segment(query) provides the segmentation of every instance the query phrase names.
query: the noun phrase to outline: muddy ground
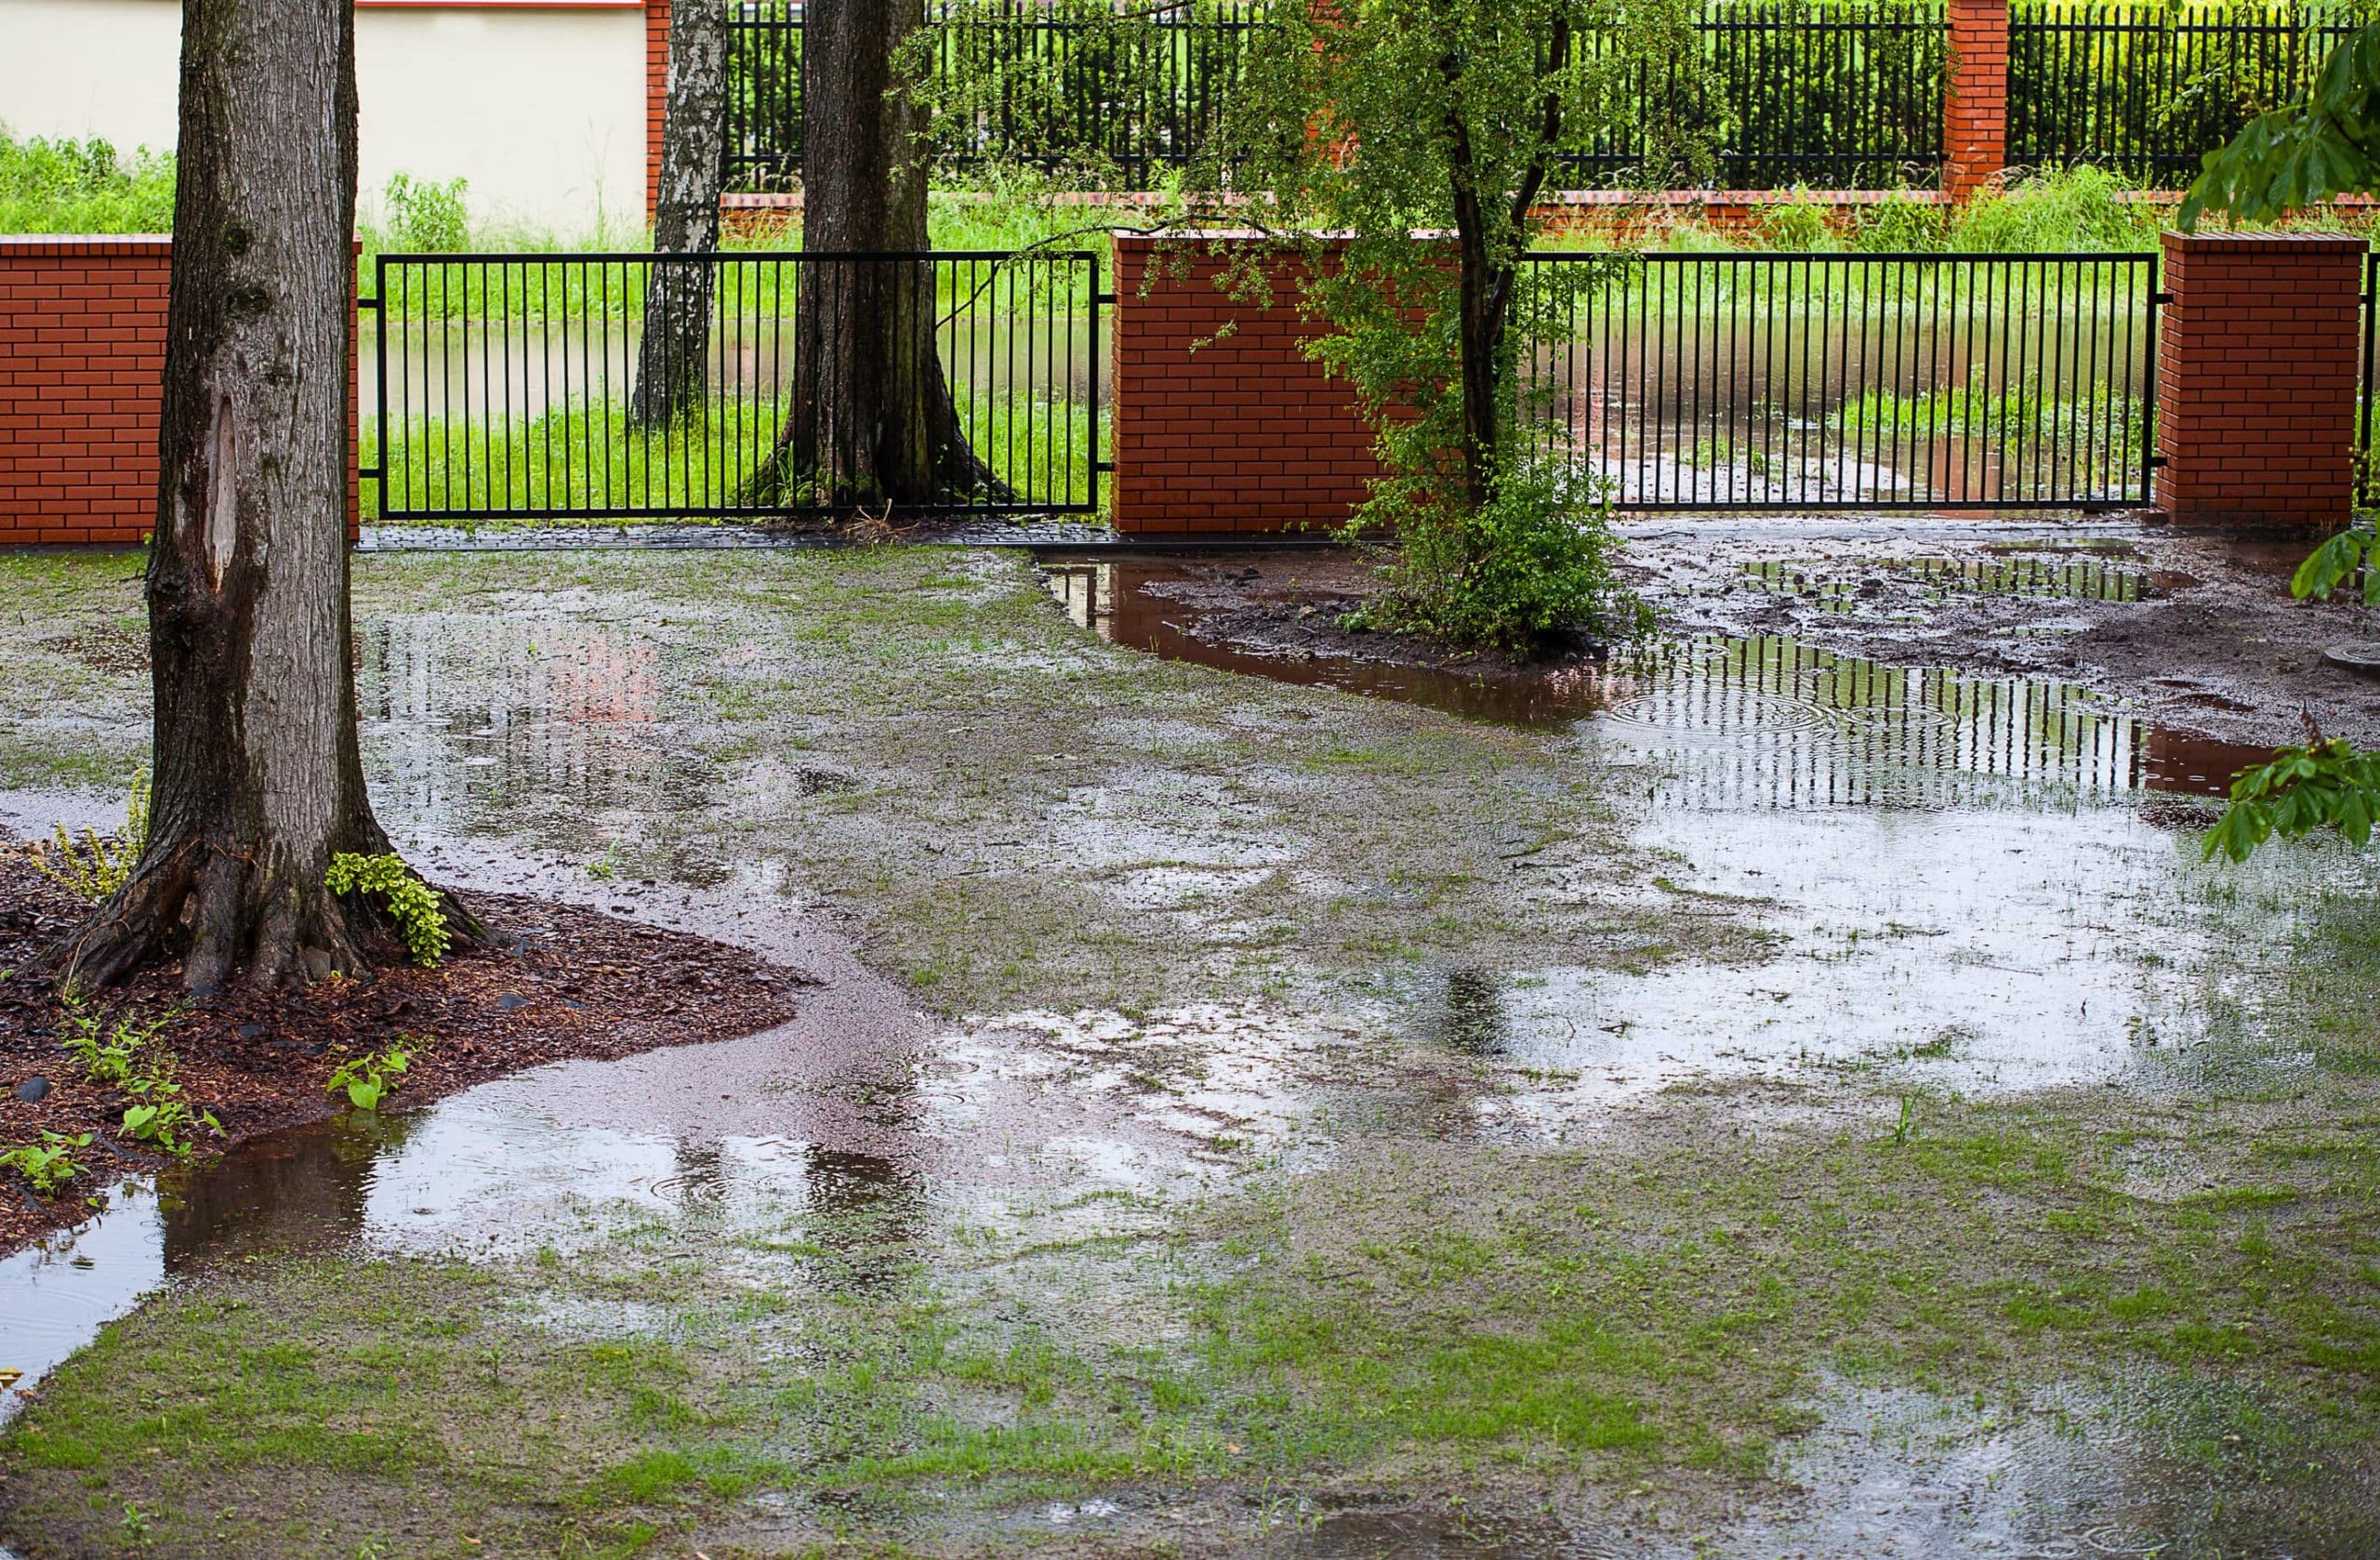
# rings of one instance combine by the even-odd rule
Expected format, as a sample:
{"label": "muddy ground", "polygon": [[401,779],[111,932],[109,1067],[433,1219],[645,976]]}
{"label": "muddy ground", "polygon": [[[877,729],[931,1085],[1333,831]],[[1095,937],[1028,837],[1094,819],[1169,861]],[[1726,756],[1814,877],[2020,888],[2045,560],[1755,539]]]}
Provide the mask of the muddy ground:
{"label": "muddy ground", "polygon": [[[1238,670],[1153,656],[1070,622],[1059,576],[1012,552],[894,549],[814,555],[371,558],[356,569],[365,764],[383,821],[438,876],[714,938],[823,979],[784,1027],[734,1040],[525,1071],[378,1126],[277,1138],[100,1220],[46,1267],[0,1266],[0,1303],[79,1344],[0,1436],[0,1540],[28,1555],[1192,1555],[1538,1557],[1991,1553],[2353,1556],[2380,1550],[2380,930],[2370,856],[2320,843],[2212,866],[2135,765],[2142,733],[2114,697],[2009,722],[1986,677],[1883,712],[1739,649],[1614,685],[1573,667],[1526,720],[1345,692],[1301,656]],[[139,675],[109,649],[139,628],[137,569],[113,559],[0,559],[0,816],[105,821],[146,740]]]}
{"label": "muddy ground", "polygon": [[[2143,526],[2053,529],[1959,526],[1825,528],[1782,535],[1682,524],[1673,530],[1640,527],[1625,551],[1624,576],[1659,612],[1666,635],[1788,636],[1817,648],[1890,665],[2054,679],[2096,692],[2159,725],[2235,744],[2270,746],[2304,740],[2308,716],[2323,734],[2380,742],[2380,677],[2328,663],[2326,650],[2380,637],[2380,615],[2346,592],[2328,603],[2293,600],[2288,580],[2312,544],[2290,539],[2243,542]],[[1174,560],[1146,593],[1190,609],[1181,625],[1191,638],[1256,654],[1428,667],[1519,689],[1542,679],[1543,663],[1341,628],[1338,619],[1377,593],[1376,562],[1359,553],[1336,550]],[[1556,665],[1577,654],[1557,645],[1549,656]]]}
{"label": "muddy ground", "polygon": [[[239,988],[200,998],[182,990],[178,963],[168,962],[68,1010],[36,965],[88,906],[33,868],[24,841],[0,831],[0,1144],[88,1137],[72,1157],[80,1169],[54,1196],[37,1196],[20,1175],[0,1173],[0,1258],[49,1232],[79,1223],[122,1175],[167,1168],[186,1153],[202,1164],[271,1131],[336,1116],[350,1104],[328,1081],[340,1064],[405,1050],[406,1068],[391,1077],[391,1105],[420,1106],[483,1080],[568,1057],[608,1057],[753,1032],[790,1017],[800,973],[770,969],[743,950],[592,912],[506,894],[475,895],[471,906],[497,936],[489,946],[456,949],[435,970],[408,966],[393,945],[378,949],[388,966],[374,975],[273,994]],[[126,1093],[88,1078],[62,1042],[79,1021],[104,1045],[138,1038],[138,1066],[177,1085],[193,1120],[172,1152],[123,1130]]]}

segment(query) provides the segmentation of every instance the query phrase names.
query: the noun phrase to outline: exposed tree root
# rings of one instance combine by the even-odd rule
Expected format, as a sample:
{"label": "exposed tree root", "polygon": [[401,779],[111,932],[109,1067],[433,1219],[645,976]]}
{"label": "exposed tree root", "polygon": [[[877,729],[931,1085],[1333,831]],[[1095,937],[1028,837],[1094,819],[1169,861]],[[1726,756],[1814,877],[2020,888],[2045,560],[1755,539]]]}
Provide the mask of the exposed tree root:
{"label": "exposed tree root", "polygon": [[[264,988],[366,973],[375,964],[374,933],[388,930],[385,914],[360,895],[336,896],[318,879],[307,881],[286,862],[275,862],[268,868],[212,839],[153,842],[124,886],[44,956],[39,965],[63,990],[85,991],[117,984],[137,968],[180,956],[185,987],[197,996],[221,989],[236,977]],[[454,891],[431,884],[440,896],[451,946],[485,945],[494,932]]]}

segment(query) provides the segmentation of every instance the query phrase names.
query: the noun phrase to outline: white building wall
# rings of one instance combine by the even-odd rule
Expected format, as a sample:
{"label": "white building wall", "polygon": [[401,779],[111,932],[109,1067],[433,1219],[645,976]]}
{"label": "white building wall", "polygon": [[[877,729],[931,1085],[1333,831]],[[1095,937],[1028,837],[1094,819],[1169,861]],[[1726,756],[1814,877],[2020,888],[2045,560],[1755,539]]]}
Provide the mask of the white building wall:
{"label": "white building wall", "polygon": [[[402,171],[419,179],[469,179],[468,207],[480,235],[501,243],[510,230],[536,230],[570,242],[640,230],[644,209],[646,79],[643,14],[639,1],[559,5],[536,0],[387,4],[360,6],[357,13],[361,186],[367,214],[390,174]],[[104,137],[127,152],[136,146],[170,147],[176,136],[179,0],[0,0],[0,123],[17,137]]]}

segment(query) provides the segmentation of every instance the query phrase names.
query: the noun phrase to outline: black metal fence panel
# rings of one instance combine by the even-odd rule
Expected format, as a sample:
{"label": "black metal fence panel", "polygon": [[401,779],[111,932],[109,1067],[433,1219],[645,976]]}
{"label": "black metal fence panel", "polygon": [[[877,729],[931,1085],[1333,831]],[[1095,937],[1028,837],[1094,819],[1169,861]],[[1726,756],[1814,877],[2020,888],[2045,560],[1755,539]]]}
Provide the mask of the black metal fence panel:
{"label": "black metal fence panel", "polygon": [[2366,257],[2361,309],[2361,340],[2359,396],[2356,422],[2356,501],[2360,506],[2380,502],[2380,482],[2374,479],[2375,396],[2380,396],[2380,250]]}
{"label": "black metal fence panel", "polygon": [[2204,154],[2224,145],[2256,113],[2281,106],[2306,86],[2335,44],[2357,23],[2346,4],[2101,4],[2080,0],[2011,0],[2006,157],[2015,167],[2100,165],[2149,184],[2180,188],[2197,175]]}
{"label": "black metal fence panel", "polygon": [[[1239,74],[1251,36],[1263,26],[1266,0],[1186,0],[1124,12],[1025,0],[996,12],[936,2],[927,11],[933,31],[933,70],[944,85],[995,83],[998,90],[954,92],[969,112],[950,115],[938,126],[933,157],[945,171],[1018,165],[1087,175],[1116,188],[1147,190],[1193,161],[1211,140]],[[726,188],[760,193],[797,186],[802,133],[800,0],[742,0],[731,23]]]}
{"label": "black metal fence panel", "polygon": [[1580,486],[1632,509],[1914,509],[2122,507],[2149,501],[2157,263],[2154,255],[1665,254],[1631,261],[1588,253],[1539,253],[1525,264],[1518,309],[1532,343],[1519,364],[1517,390],[1536,456],[1558,463]]}
{"label": "black metal fence panel", "polygon": [[[1946,16],[1941,0],[1709,0],[1698,27],[1712,95],[1697,99],[1672,78],[1643,80],[1634,96],[1654,114],[1709,134],[1716,146],[1707,182],[1722,188],[1900,188],[1932,184],[1939,176],[1942,142]],[[1568,184],[1580,188],[1684,183],[1680,170],[1646,167],[1640,137],[1620,129],[1568,165]]]}
{"label": "black metal fence panel", "polygon": [[[902,498],[904,508],[994,513],[1097,509],[1104,364],[1100,257],[1089,252],[864,255],[732,252],[671,258],[649,254],[383,255],[377,259],[363,397],[366,516],[387,521],[515,521],[757,515],[852,508],[831,473],[853,469],[845,374],[867,373],[838,365],[904,354],[917,362],[918,403],[946,407],[937,456],[962,441],[980,463],[975,479]],[[699,363],[647,349],[645,321],[670,296],[701,299]],[[909,339],[864,343],[857,352],[815,350],[865,318],[894,319]],[[657,396],[656,382],[691,387],[691,394]]]}
{"label": "black metal fence panel", "polygon": [[[1271,0],[1183,0],[1137,10],[1102,7],[1095,0],[1013,0],[1012,8],[956,10],[936,0],[935,70],[945,83],[998,84],[942,130],[934,154],[946,170],[1016,164],[1079,173],[1121,189],[1150,189],[1199,155],[1218,126]],[[2298,0],[2280,6],[2216,0],[2140,5],[2079,0],[2011,0],[2007,153],[2015,167],[2098,165],[2148,182],[2178,187],[2254,113],[2288,99],[2354,23],[2354,0]],[[1942,0],[1707,0],[1699,25],[1711,89],[1648,76],[1636,93],[1647,113],[1710,132],[1717,151],[1708,181],[1727,188],[1889,188],[1932,184],[1941,168],[1947,20]],[[731,30],[727,188],[753,192],[790,190],[798,180],[801,127],[800,0],[739,0]],[[1623,128],[1567,162],[1563,181],[1574,187],[1687,183],[1680,169],[1646,167],[1642,138]]]}
{"label": "black metal fence panel", "polygon": [[[954,173],[984,165],[1020,165],[1096,174],[1121,189],[1149,189],[1197,159],[1216,130],[1270,0],[1205,0],[1151,8],[1122,22],[1073,7],[1020,0],[1012,12],[929,10],[942,20],[935,40],[935,69],[946,81],[1014,83],[937,133],[936,161]],[[1674,81],[1646,79],[1637,95],[1648,109],[1712,131],[1719,147],[1710,178],[1726,187],[1896,187],[1931,182],[1940,164],[1945,24],[1942,0],[1709,0],[1699,27],[1715,93],[1683,97]],[[727,188],[748,192],[787,191],[798,183],[801,126],[800,0],[742,0],[731,28]],[[1640,139],[1622,129],[1568,164],[1565,178],[1580,188],[1665,179],[1670,170],[1646,170]]]}

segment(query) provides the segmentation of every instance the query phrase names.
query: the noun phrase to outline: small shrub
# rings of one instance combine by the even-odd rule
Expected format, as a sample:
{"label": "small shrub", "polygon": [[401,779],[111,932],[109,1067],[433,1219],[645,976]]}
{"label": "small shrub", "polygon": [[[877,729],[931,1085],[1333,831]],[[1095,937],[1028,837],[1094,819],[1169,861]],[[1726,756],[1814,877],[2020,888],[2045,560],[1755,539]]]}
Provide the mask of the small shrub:
{"label": "small shrub", "polygon": [[1605,497],[1581,496],[1551,463],[1514,462],[1503,474],[1489,503],[1470,511],[1447,502],[1409,504],[1398,518],[1399,552],[1386,571],[1388,595],[1348,619],[1348,627],[1426,632],[1454,643],[1527,652],[1558,630],[1580,628],[1620,639],[1644,632],[1649,613],[1619,581],[1611,564],[1617,547]]}
{"label": "small shrub", "polygon": [[348,1059],[336,1066],[326,1086],[331,1093],[345,1091],[353,1108],[375,1112],[387,1094],[394,1090],[396,1077],[407,1071],[413,1051],[401,1047],[392,1047],[385,1051]]}
{"label": "small shrub", "polygon": [[436,967],[451,944],[437,892],[410,873],[401,858],[393,854],[368,856],[342,852],[335,855],[324,879],[326,886],[334,894],[378,895],[413,962],[423,967]]}
{"label": "small shrub", "polygon": [[[1771,250],[1789,252],[1824,252],[1840,248],[1837,233],[1830,221],[1827,208],[1805,199],[1795,199],[1768,205],[1758,222],[1765,245]],[[1797,189],[1793,193],[1799,195],[1805,192]]]}
{"label": "small shrub", "polygon": [[418,178],[401,172],[392,175],[385,187],[383,200],[389,246],[403,252],[453,253],[469,248],[469,233],[465,197],[469,181],[459,178],[443,183]]}
{"label": "small shrub", "polygon": [[0,1170],[14,1170],[38,1196],[55,1197],[70,1182],[87,1169],[73,1157],[75,1150],[89,1147],[93,1138],[88,1131],[73,1137],[52,1130],[45,1130],[39,1144],[24,1144],[0,1152]]}
{"label": "small shrub", "polygon": [[149,784],[145,778],[136,781],[128,798],[126,825],[112,842],[86,826],[79,841],[61,825],[55,826],[51,842],[31,844],[27,850],[36,870],[92,905],[111,897],[127,879],[146,847],[149,804]]}

